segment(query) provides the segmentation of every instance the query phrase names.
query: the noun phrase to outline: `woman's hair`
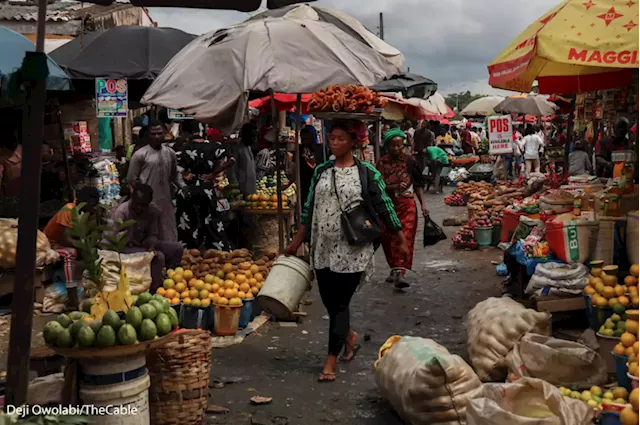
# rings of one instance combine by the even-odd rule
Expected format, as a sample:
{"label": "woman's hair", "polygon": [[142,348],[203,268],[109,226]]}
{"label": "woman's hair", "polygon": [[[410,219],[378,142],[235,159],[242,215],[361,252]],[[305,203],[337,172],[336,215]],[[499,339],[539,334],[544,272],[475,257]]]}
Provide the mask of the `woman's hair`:
{"label": "woman's hair", "polygon": [[354,144],[357,139],[357,134],[351,122],[347,120],[342,119],[338,119],[331,122],[330,131],[331,132],[336,129],[342,130],[348,133],[350,138]]}
{"label": "woman's hair", "polygon": [[586,147],[584,142],[581,140],[579,140],[574,143],[574,151],[585,151]]}
{"label": "woman's hair", "polygon": [[525,130],[525,136],[531,135],[535,133],[535,128],[533,126],[529,125],[528,125]]}
{"label": "woman's hair", "polygon": [[186,133],[192,134],[199,133],[200,133],[200,122],[196,120],[184,120],[182,123],[182,130]]}

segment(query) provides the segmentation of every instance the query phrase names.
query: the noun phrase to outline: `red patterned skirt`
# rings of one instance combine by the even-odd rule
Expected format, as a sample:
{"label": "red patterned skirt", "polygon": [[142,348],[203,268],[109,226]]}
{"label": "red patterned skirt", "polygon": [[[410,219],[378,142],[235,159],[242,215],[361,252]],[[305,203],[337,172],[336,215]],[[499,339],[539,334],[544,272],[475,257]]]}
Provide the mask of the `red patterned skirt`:
{"label": "red patterned skirt", "polygon": [[409,259],[405,260],[400,253],[398,248],[399,244],[398,239],[386,228],[384,228],[381,237],[381,241],[386,258],[388,263],[391,268],[399,268],[412,269],[415,237],[417,232],[418,216],[416,203],[413,197],[398,197],[392,199],[396,213],[402,225],[404,234],[408,244],[409,252]]}

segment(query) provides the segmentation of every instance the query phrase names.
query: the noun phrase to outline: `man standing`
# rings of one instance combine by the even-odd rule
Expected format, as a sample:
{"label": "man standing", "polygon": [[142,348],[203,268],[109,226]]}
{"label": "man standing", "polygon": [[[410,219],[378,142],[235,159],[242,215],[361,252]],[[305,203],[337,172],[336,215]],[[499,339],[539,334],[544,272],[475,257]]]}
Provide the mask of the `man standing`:
{"label": "man standing", "polygon": [[119,232],[119,221],[135,220],[135,224],[126,228],[128,244],[123,253],[150,252],[156,252],[151,264],[152,292],[162,285],[163,279],[162,268],[167,267],[174,267],[179,265],[182,258],[183,248],[179,242],[172,242],[164,240],[159,225],[164,217],[169,215],[174,216],[173,212],[161,211],[152,201],[154,193],[150,186],[137,182],[133,187],[130,199],[120,204],[112,213],[113,225],[113,233]]}
{"label": "man standing", "polygon": [[[186,186],[181,175],[177,170],[177,161],[175,152],[170,148],[163,146],[165,131],[164,125],[160,121],[151,120],[145,134],[148,144],[135,152],[131,159],[127,177],[127,181],[131,186],[141,182],[151,187],[153,191],[153,202],[161,211],[159,227],[164,241],[173,242],[178,242],[176,223],[172,198],[172,183],[182,190]],[[188,191],[185,191],[185,196],[188,196]]]}
{"label": "man standing", "polygon": [[461,143],[464,154],[473,154],[474,152],[473,138],[471,133],[472,123],[468,120],[465,125],[465,129],[463,130]]}
{"label": "man standing", "polygon": [[596,147],[595,159],[597,168],[597,175],[603,177],[611,177],[613,174],[614,163],[612,161],[612,153],[615,151],[628,150],[632,149],[629,139],[629,121],[624,116],[616,121],[614,128],[614,134],[613,138],[609,137],[604,137],[597,142]]}

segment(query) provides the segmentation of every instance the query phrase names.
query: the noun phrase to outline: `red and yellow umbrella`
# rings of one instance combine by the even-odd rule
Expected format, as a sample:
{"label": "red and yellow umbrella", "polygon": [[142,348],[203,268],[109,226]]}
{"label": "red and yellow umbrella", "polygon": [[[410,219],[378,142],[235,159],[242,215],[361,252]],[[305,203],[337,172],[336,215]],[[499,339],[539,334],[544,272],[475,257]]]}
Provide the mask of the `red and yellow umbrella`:
{"label": "red and yellow umbrella", "polygon": [[638,32],[639,14],[638,0],[565,0],[533,23],[523,32],[488,66],[490,85],[497,88],[524,92],[528,92],[537,78],[540,93],[559,93],[580,92],[617,87],[629,84],[633,76],[633,70],[638,68],[639,36]]}

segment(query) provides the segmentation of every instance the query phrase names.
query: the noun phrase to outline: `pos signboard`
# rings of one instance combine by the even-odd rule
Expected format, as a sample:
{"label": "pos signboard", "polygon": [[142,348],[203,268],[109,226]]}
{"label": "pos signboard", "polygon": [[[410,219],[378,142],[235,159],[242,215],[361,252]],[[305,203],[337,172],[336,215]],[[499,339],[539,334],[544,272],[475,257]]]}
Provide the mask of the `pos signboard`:
{"label": "pos signboard", "polygon": [[493,155],[500,154],[507,154],[512,153],[512,145],[513,137],[511,115],[505,115],[503,116],[492,116],[488,117],[489,150],[489,153]]}
{"label": "pos signboard", "polygon": [[96,78],[96,107],[97,117],[126,117],[128,109],[128,87],[126,79],[104,79]]}

